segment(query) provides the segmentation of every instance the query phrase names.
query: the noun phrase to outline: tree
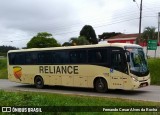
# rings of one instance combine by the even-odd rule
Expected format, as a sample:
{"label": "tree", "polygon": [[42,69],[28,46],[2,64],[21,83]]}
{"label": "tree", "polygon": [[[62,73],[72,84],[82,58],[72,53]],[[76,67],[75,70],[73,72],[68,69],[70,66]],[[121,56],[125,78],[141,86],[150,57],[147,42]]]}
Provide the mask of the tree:
{"label": "tree", "polygon": [[79,36],[78,39],[77,43],[78,42],[77,44],[80,45],[89,45],[90,44],[88,40],[87,40],[85,36]]}
{"label": "tree", "polygon": [[18,48],[11,46],[6,46],[2,45],[4,46],[0,46],[0,56],[7,56],[7,52],[10,50],[17,50]]}
{"label": "tree", "polygon": [[38,48],[53,47],[57,47],[61,46],[52,36],[52,34],[45,32],[41,32],[39,33],[30,40],[27,44],[27,48]]}
{"label": "tree", "polygon": [[86,37],[86,38],[89,42],[89,43],[93,44],[97,44],[98,42],[95,31],[92,26],[88,25],[85,25],[80,32],[80,38],[81,36]]}
{"label": "tree", "polygon": [[78,45],[78,38],[74,37],[72,37],[72,39],[71,37],[69,41],[72,46]]}
{"label": "tree", "polygon": [[70,38],[69,42],[65,42],[62,46],[70,46],[83,45],[89,45],[90,44],[88,40],[83,36],[82,36],[77,37],[79,38],[75,37]]}
{"label": "tree", "polygon": [[158,39],[156,38],[157,36],[155,31],[157,29],[154,27],[146,27],[143,32],[142,35],[142,39],[143,41],[147,41],[149,39]]}
{"label": "tree", "polygon": [[69,42],[65,42],[61,45],[64,46],[70,46],[73,45]]}
{"label": "tree", "polygon": [[72,38],[71,37],[70,42],[73,46],[78,45],[89,45],[90,44],[88,40],[87,41],[86,37],[82,36],[77,37],[79,38]]}

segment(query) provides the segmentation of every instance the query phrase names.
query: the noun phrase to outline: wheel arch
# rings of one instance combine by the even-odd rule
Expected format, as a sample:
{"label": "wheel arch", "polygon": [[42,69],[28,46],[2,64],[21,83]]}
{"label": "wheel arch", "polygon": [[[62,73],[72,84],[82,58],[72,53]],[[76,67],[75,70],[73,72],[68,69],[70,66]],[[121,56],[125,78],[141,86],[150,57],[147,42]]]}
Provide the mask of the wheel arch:
{"label": "wheel arch", "polygon": [[94,78],[93,82],[93,86],[95,86],[96,80],[100,79],[100,78],[105,80],[108,85],[107,79],[101,76],[98,76]]}
{"label": "wheel arch", "polygon": [[36,75],[34,78],[34,83],[35,81],[35,80],[37,77],[41,77],[43,80],[44,81],[43,77],[40,75]]}
{"label": "wheel arch", "polygon": [[36,75],[34,78],[34,84],[36,87],[36,88],[40,89],[44,88],[45,85],[43,77],[39,75]]}

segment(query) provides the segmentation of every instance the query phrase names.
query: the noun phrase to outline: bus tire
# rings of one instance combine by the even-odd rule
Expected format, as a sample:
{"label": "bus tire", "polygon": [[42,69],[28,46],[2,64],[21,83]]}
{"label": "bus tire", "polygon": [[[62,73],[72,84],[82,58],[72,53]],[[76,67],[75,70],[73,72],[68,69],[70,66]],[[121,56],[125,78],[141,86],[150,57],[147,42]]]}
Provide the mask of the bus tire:
{"label": "bus tire", "polygon": [[42,77],[40,76],[36,76],[34,80],[34,85],[37,86],[35,87],[40,89],[44,87],[44,82]]}
{"label": "bus tire", "polygon": [[108,88],[107,81],[103,78],[97,78],[94,83],[94,87],[96,91],[102,93],[107,92]]}

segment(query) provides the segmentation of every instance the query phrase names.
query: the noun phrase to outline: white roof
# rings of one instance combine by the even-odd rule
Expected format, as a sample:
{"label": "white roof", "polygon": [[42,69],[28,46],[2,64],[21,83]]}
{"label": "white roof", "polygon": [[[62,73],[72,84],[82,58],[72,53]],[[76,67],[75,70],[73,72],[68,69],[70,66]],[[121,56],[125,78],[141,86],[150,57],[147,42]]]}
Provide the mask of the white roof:
{"label": "white roof", "polygon": [[125,46],[138,47],[142,47],[136,44],[122,43],[102,43],[104,44],[99,44],[89,45],[85,45],[71,46],[61,47],[57,47],[43,48],[35,48],[27,49],[13,50],[8,51],[8,53],[11,52],[18,52],[33,51],[39,51],[42,50],[40,51],[47,50],[56,50],[71,49],[86,48],[102,47],[107,47],[111,46],[120,47],[124,48]]}

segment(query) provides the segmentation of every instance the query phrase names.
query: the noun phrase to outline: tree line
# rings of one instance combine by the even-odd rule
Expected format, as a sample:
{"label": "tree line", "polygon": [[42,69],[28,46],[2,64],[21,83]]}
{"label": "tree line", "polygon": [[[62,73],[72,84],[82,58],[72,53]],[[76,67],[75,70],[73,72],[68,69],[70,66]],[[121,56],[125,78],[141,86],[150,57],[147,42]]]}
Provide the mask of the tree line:
{"label": "tree line", "polygon": [[18,48],[11,46],[6,46],[2,45],[4,46],[0,46],[0,56],[6,56],[8,51],[10,50],[14,50],[18,49]]}
{"label": "tree line", "polygon": [[[98,39],[97,39],[95,31],[92,26],[88,25],[85,25],[80,32],[79,36],[77,37],[73,37],[67,42],[63,43],[62,46],[68,46],[81,45],[96,44],[98,43]],[[61,44],[56,41],[57,40],[53,38],[52,35],[52,34],[46,32],[43,32],[39,33],[30,40],[27,44],[27,48],[38,48],[53,47],[57,47],[61,46]]]}
{"label": "tree line", "polygon": [[[99,40],[97,37],[95,31],[91,25],[85,25],[81,30],[78,37],[72,37],[68,42],[64,42],[61,46],[60,42],[59,44],[55,38],[53,38],[52,34],[47,32],[41,32],[36,34],[38,35],[33,36],[33,38],[27,43],[27,47],[25,48],[41,48],[52,47],[69,46],[82,45],[97,44],[98,42],[99,41],[104,40],[122,33],[110,32],[105,32],[101,35],[99,35]],[[146,27],[143,32],[141,38],[141,42],[144,41],[148,42],[146,41],[149,39],[157,39],[157,32],[155,32],[156,28],[154,27]],[[9,50],[13,50],[18,49],[18,48],[11,46],[0,46],[0,56],[6,56],[6,54]]]}

